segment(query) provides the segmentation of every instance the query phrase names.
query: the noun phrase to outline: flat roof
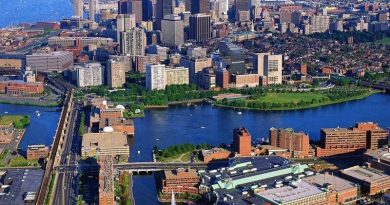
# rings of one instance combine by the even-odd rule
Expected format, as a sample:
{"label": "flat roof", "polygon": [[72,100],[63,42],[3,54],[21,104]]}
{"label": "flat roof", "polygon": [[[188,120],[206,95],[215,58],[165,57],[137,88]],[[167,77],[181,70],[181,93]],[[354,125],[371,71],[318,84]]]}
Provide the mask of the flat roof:
{"label": "flat roof", "polygon": [[344,174],[357,179],[362,180],[366,182],[372,183],[373,182],[382,180],[387,178],[390,177],[389,175],[379,170],[374,169],[365,167],[358,166],[354,166],[343,170],[341,172]]}
{"label": "flat roof", "polygon": [[87,133],[83,135],[82,143],[82,147],[85,148],[108,148],[117,147],[128,146],[128,144],[127,135],[121,132],[110,132],[106,133]]}
{"label": "flat roof", "polygon": [[283,202],[284,203],[288,202],[293,201],[307,197],[323,193],[326,193],[319,188],[319,187],[312,185],[304,181],[297,181],[295,187],[291,186],[284,186],[279,188],[269,189],[263,192],[261,192],[257,195],[271,202],[278,203],[278,204]]}
{"label": "flat roof", "polygon": [[355,185],[355,184],[349,181],[333,175],[327,174],[317,174],[315,175],[303,178],[302,180],[311,184],[313,184],[321,187],[327,184],[333,185],[331,189],[337,191],[341,191],[357,187]]}
{"label": "flat roof", "polygon": [[164,171],[165,178],[167,179],[171,179],[188,178],[198,178],[198,175],[195,169],[187,169],[183,170],[174,170]]}

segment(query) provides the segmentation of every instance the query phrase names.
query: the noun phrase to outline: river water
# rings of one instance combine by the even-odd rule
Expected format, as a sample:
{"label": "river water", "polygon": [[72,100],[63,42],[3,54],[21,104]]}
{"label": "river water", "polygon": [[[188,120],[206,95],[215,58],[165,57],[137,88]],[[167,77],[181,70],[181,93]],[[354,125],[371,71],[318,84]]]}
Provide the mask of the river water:
{"label": "river water", "polygon": [[[233,128],[244,126],[249,130],[253,138],[266,138],[270,127],[282,128],[292,127],[297,131],[303,131],[309,134],[311,139],[319,139],[320,128],[333,127],[351,127],[355,122],[366,121],[373,121],[378,123],[383,127],[390,127],[390,95],[376,94],[362,100],[354,101],[305,110],[293,111],[262,112],[258,111],[243,111],[240,116],[235,110],[215,108],[209,105],[188,106],[177,106],[159,110],[147,110],[144,118],[135,119],[135,137],[131,152],[131,161],[152,161],[151,149],[156,145],[162,148],[175,144],[186,143],[207,143],[215,145],[223,143],[231,143]],[[26,133],[20,145],[21,149],[25,150],[28,144],[40,144],[51,145],[60,114],[55,108],[47,108],[31,106],[0,104],[0,114],[7,112],[11,114],[27,114],[31,116],[31,124],[27,129]],[[156,197],[155,182],[153,176],[134,176],[134,195],[137,205],[151,205],[158,204]],[[35,111],[40,111],[41,116],[36,116]]]}

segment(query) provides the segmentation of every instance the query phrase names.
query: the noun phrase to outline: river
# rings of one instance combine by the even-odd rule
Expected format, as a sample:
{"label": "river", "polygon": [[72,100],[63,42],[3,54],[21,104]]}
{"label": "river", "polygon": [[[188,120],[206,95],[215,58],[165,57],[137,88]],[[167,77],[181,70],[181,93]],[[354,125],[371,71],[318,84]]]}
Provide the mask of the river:
{"label": "river", "polygon": [[[298,131],[303,131],[309,134],[311,139],[319,139],[320,128],[331,127],[345,127],[352,126],[355,122],[366,121],[373,121],[379,123],[383,127],[390,127],[390,95],[376,94],[362,100],[354,101],[305,110],[268,112],[254,111],[243,111],[240,116],[235,110],[215,108],[209,105],[188,106],[175,106],[168,109],[155,110],[147,110],[144,118],[135,119],[135,126],[136,130],[134,142],[131,151],[131,161],[152,161],[151,149],[156,145],[162,148],[175,144],[186,143],[209,143],[215,145],[223,143],[231,143],[233,128],[244,126],[249,130],[253,138],[266,138],[270,127],[283,128],[291,127]],[[23,150],[29,144],[40,144],[51,145],[60,112],[51,112],[57,108],[47,108],[28,106],[0,104],[0,114],[7,112],[11,114],[31,114],[31,123],[20,145]],[[156,196],[155,183],[153,176],[134,176],[134,195],[137,205],[151,205],[158,204]],[[35,115],[36,109],[42,113],[40,117]],[[141,153],[137,153],[138,149]]]}
{"label": "river", "polygon": [[72,16],[72,4],[70,0],[0,0],[0,28],[7,27],[11,25],[16,25],[20,23],[34,23],[40,21],[58,21],[64,18],[68,18]]}

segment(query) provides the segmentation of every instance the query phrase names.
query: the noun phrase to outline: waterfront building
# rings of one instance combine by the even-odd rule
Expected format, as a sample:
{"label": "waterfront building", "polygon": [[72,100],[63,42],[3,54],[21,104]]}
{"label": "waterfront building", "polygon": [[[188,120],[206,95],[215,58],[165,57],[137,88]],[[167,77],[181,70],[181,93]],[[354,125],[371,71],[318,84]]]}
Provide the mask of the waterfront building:
{"label": "waterfront building", "polygon": [[269,85],[282,84],[282,72],[283,68],[282,63],[283,65],[283,59],[282,55],[273,55],[269,53],[256,53],[253,57],[254,61],[253,64],[254,72],[258,74],[259,74],[262,79],[261,85]]}
{"label": "waterfront building", "polygon": [[242,127],[243,128],[237,128],[233,130],[233,144],[234,150],[240,157],[251,156],[251,136],[249,132],[246,128]]}
{"label": "waterfront building", "polygon": [[166,85],[165,83],[166,75],[165,69],[165,65],[159,65],[161,64],[155,65],[150,65],[150,64],[146,66],[146,86],[147,90],[164,90]]}
{"label": "waterfront building", "polygon": [[300,132],[296,133],[292,128],[282,129],[271,128],[269,131],[269,140],[271,145],[274,146],[286,149],[288,149],[290,153],[292,158],[304,158],[309,157],[309,136],[302,132]]}
{"label": "waterfront building", "polygon": [[75,68],[77,72],[77,83],[78,87],[96,86],[104,84],[103,83],[103,69],[101,64],[99,63],[88,63],[81,66],[75,66]]}
{"label": "waterfront building", "polygon": [[221,87],[219,88],[227,89],[229,85],[229,72],[225,69],[217,69],[216,72],[216,86]]}
{"label": "waterfront building", "polygon": [[167,46],[171,46],[172,47],[181,45],[184,41],[183,33],[184,33],[183,21],[181,20],[180,16],[171,14],[173,15],[168,15],[164,17],[164,18],[161,22],[162,27],[161,36],[161,43]]}
{"label": "waterfront building", "polygon": [[361,189],[362,193],[370,195],[375,195],[379,193],[384,192],[390,189],[390,175],[380,170],[375,169],[366,167],[359,166],[355,166],[342,170],[341,171],[342,176],[345,178],[361,185]]}
{"label": "waterfront building", "polygon": [[4,81],[0,82],[0,94],[4,94],[16,96],[28,96],[45,93],[44,92],[44,84],[41,82],[32,82],[30,83],[22,81]]}
{"label": "waterfront building", "polygon": [[45,158],[49,155],[49,147],[48,147],[44,145],[28,145],[27,150],[27,160],[36,160],[40,159]]}
{"label": "waterfront building", "polygon": [[195,169],[181,169],[171,170],[163,172],[162,185],[162,194],[166,196],[164,197],[166,198],[170,197],[172,192],[176,194],[190,194],[197,195],[199,194],[198,187],[199,181],[199,177]]}
{"label": "waterfront building", "polygon": [[232,74],[231,77],[231,82],[232,86],[236,88],[255,87],[259,86],[259,78],[260,78],[258,74]]}
{"label": "waterfront building", "polygon": [[125,133],[119,132],[104,132],[102,133],[88,133],[84,134],[82,138],[82,142],[81,153],[82,157],[97,157],[101,156],[110,155],[114,157],[118,156],[129,157],[129,146],[128,137]]}
{"label": "waterfront building", "polygon": [[55,52],[41,53],[34,53],[30,55],[26,55],[26,66],[30,66],[33,70],[41,72],[62,72],[73,67],[73,55],[71,52],[65,51],[53,51]]}
{"label": "waterfront building", "polygon": [[335,128],[321,129],[321,145],[318,147],[316,147],[316,157],[323,157],[337,155],[356,153],[362,153],[366,150],[369,149],[375,150],[382,147],[387,144],[388,140],[389,131],[384,129],[380,127],[376,124],[371,122],[364,123],[357,123],[354,127],[348,128]]}
{"label": "waterfront building", "polygon": [[126,73],[125,63],[122,61],[117,61],[113,59],[109,59],[107,63],[107,84],[112,88],[119,88],[123,86],[124,83],[125,85],[126,79],[125,71]]}
{"label": "waterfront building", "polygon": [[216,76],[213,69],[208,68],[204,68],[201,72],[198,73],[198,80],[197,85],[201,88],[207,90],[214,89],[216,85]]}
{"label": "waterfront building", "polygon": [[165,84],[166,86],[171,85],[182,85],[189,84],[189,69],[184,67],[166,67],[165,70]]}
{"label": "waterfront building", "polygon": [[221,148],[219,148],[215,147],[208,150],[202,150],[202,154],[203,162],[208,163],[211,161],[218,160],[225,160],[229,158],[231,154],[231,152],[225,149]]}
{"label": "waterfront building", "polygon": [[190,69],[189,70],[190,83],[195,84],[199,83],[198,82],[198,75],[203,69],[212,67],[212,59],[210,58],[192,58],[182,57],[180,60],[180,66],[182,66]]}
{"label": "waterfront building", "polygon": [[146,41],[146,36],[145,31],[141,28],[133,28],[129,31],[123,32],[121,32],[120,42],[121,54],[124,55],[136,56],[138,55],[143,56],[145,55]]}
{"label": "waterfront building", "polygon": [[114,176],[113,161],[113,157],[108,155],[104,156],[99,157],[98,163],[100,168],[99,169],[99,204],[106,205],[113,205],[115,204],[114,197]]}
{"label": "waterfront building", "polygon": [[90,45],[93,45],[97,47],[105,46],[109,46],[113,44],[113,40],[112,38],[94,37],[63,37],[55,36],[49,38],[48,43],[51,46],[55,45],[59,45],[63,47],[78,47],[82,48],[86,47]]}
{"label": "waterfront building", "polygon": [[194,14],[196,15],[191,15],[189,18],[189,40],[190,40],[197,42],[204,42],[208,41],[211,37],[211,19],[210,15],[200,14]]}

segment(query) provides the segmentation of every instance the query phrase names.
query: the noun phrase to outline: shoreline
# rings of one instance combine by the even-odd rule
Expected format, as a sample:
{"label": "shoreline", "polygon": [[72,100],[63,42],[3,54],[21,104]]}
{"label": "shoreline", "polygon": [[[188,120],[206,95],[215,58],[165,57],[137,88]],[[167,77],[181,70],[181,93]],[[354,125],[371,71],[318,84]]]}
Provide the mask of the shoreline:
{"label": "shoreline", "polygon": [[44,103],[36,102],[31,102],[21,101],[23,102],[17,101],[12,101],[0,99],[0,104],[4,104],[19,105],[31,106],[46,107],[60,107],[61,105],[61,103],[53,103],[55,102],[46,104],[43,102]]}
{"label": "shoreline", "polygon": [[214,106],[218,108],[223,108],[227,109],[240,110],[259,111],[263,111],[267,112],[272,111],[290,111],[303,110],[308,109],[315,108],[342,103],[353,101],[361,100],[366,98],[372,95],[383,93],[382,91],[372,91],[368,93],[363,95],[345,99],[341,100],[327,102],[318,104],[305,106],[294,108],[285,108],[265,109],[258,108],[240,107],[235,107],[223,105],[219,105],[214,103],[212,103],[212,106]]}

